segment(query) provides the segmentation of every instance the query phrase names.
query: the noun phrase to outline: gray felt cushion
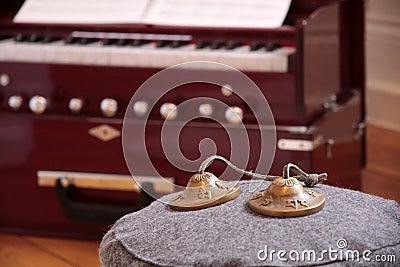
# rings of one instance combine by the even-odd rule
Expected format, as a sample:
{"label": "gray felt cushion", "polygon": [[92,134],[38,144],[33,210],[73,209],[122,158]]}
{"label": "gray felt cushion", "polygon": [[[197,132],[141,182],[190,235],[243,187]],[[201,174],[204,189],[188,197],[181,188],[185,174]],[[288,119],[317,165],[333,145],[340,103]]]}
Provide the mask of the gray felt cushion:
{"label": "gray felt cushion", "polygon": [[[325,207],[318,213],[304,217],[288,218],[273,218],[255,214],[246,205],[251,193],[249,187],[254,188],[257,182],[241,181],[242,192],[238,198],[218,206],[202,210],[182,212],[171,210],[163,203],[156,201],[146,208],[134,213],[129,214],[118,220],[105,236],[100,246],[100,258],[103,266],[150,266],[154,265],[169,266],[283,266],[318,265],[340,266],[344,265],[375,266],[383,266],[382,262],[375,261],[381,259],[392,260],[392,262],[386,262],[384,266],[400,266],[400,207],[396,202],[354,191],[323,185],[316,186],[314,190],[325,193],[326,198]],[[173,198],[176,194],[163,197],[164,202]],[[266,188],[270,182],[264,182],[260,189]]]}

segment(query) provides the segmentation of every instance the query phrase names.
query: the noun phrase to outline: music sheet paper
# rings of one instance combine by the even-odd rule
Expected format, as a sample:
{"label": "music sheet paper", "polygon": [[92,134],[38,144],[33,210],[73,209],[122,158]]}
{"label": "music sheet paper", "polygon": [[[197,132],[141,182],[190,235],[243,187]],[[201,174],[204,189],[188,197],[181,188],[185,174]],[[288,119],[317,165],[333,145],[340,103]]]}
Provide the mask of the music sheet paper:
{"label": "music sheet paper", "polygon": [[14,22],[19,23],[77,24],[143,24],[177,26],[201,27],[254,28],[274,28],[282,25],[290,6],[291,0],[248,0],[244,1],[232,0],[117,0],[26,0],[14,18]]}
{"label": "music sheet paper", "polygon": [[61,24],[107,24],[142,23],[142,19],[150,1],[148,0],[64,0],[26,0],[21,8],[18,12],[13,21],[19,23],[38,23]]}
{"label": "music sheet paper", "polygon": [[247,0],[243,1],[235,0],[154,0],[151,7],[146,14],[145,19],[146,23],[157,25],[170,25],[174,26],[211,27],[248,28],[273,28],[282,26],[284,20],[287,14],[291,0]]}

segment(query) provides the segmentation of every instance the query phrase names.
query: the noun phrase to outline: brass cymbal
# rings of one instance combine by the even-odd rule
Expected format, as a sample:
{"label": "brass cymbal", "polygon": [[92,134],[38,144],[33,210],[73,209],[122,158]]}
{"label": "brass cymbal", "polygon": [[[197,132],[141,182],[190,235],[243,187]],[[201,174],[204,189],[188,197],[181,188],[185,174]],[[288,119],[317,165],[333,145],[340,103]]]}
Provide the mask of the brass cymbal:
{"label": "brass cymbal", "polygon": [[323,209],[325,198],[323,194],[309,189],[305,189],[297,179],[293,177],[286,178],[278,177],[272,182],[268,188],[253,194],[248,202],[249,208],[255,212],[265,215],[275,217],[292,217],[309,215]]}
{"label": "brass cymbal", "polygon": [[207,172],[202,172],[196,174],[191,177],[185,190],[176,197],[170,201],[169,206],[173,209],[183,211],[196,210],[215,206],[231,200],[237,197],[240,192],[240,186],[237,184],[233,186],[217,178],[214,174]]}

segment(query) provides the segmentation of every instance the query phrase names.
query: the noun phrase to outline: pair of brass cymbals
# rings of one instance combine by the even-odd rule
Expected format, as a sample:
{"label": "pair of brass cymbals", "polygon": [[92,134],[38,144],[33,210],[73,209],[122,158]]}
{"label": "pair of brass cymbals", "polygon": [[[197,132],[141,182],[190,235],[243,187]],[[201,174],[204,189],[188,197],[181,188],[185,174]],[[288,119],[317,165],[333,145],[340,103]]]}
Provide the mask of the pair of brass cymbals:
{"label": "pair of brass cymbals", "polygon": [[[323,194],[309,189],[305,189],[298,179],[294,177],[275,177],[269,187],[261,191],[256,192],[252,194],[248,202],[249,208],[255,212],[268,216],[277,217],[292,217],[308,215],[323,209],[325,198]],[[221,180],[211,173],[207,172],[199,172],[191,177],[185,190],[172,200],[170,201],[169,206],[174,209],[182,211],[197,210],[214,206],[227,202],[236,198],[240,193],[240,188],[239,184],[231,185]],[[286,172],[288,176],[288,171],[291,164]]]}

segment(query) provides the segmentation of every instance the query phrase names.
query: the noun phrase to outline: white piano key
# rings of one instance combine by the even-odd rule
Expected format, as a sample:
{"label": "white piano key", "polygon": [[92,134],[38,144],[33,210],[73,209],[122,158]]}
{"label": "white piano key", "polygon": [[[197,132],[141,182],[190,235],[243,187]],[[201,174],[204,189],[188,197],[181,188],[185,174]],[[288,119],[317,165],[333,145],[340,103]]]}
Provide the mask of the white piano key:
{"label": "white piano key", "polygon": [[139,59],[140,58],[139,51],[136,47],[131,47],[127,46],[129,47],[124,47],[122,51],[123,53],[122,61],[120,64],[121,66],[136,67],[137,67],[137,62]]}
{"label": "white piano key", "polygon": [[134,49],[133,53],[136,55],[136,59],[134,61],[134,65],[132,66],[143,67],[150,67],[150,63],[149,62],[151,57],[154,57],[152,53],[156,48],[156,46],[154,42],[147,44],[134,48]]}
{"label": "white piano key", "polygon": [[32,60],[36,62],[44,62],[45,60],[46,55],[45,53],[45,49],[43,49],[42,45],[38,43],[33,43],[35,44],[29,45],[30,49],[30,51],[29,55]]}
{"label": "white piano key", "polygon": [[109,64],[108,63],[106,53],[103,52],[103,47],[101,43],[99,42],[95,42],[90,44],[82,45],[81,47],[81,51],[75,55],[78,57],[75,61],[80,63],[81,64],[103,65]]}
{"label": "white piano key", "polygon": [[77,52],[79,52],[79,46],[77,45],[66,45],[54,46],[54,58],[55,62],[53,63],[75,64],[76,64],[77,58]]}
{"label": "white piano key", "polygon": [[187,62],[189,61],[188,54],[192,53],[196,48],[197,47],[193,44],[187,44],[177,48],[173,48],[171,51],[171,56],[168,62],[170,65],[170,66]]}
{"label": "white piano key", "polygon": [[181,47],[177,48],[174,49],[177,51],[177,57],[175,60],[175,64],[178,64],[190,61],[190,57],[189,54],[193,52],[192,51],[196,50],[196,48],[195,44],[188,44]]}
{"label": "white piano key", "polygon": [[23,61],[28,58],[31,63],[35,61],[32,61],[32,57],[30,56],[31,50],[30,46],[23,43],[15,43],[15,49],[12,53],[13,58],[17,61]]}
{"label": "white piano key", "polygon": [[63,41],[62,41],[51,42],[53,43],[44,44],[43,46],[44,54],[45,52],[44,62],[49,63],[56,63],[57,53],[58,50],[57,47],[63,46],[65,45]]}
{"label": "white piano key", "polygon": [[1,41],[0,44],[0,60],[5,61],[12,61],[13,55],[13,47],[14,41],[10,38],[11,39],[6,39]]}
{"label": "white piano key", "polygon": [[106,46],[102,48],[104,49],[107,61],[107,65],[115,66],[122,65],[123,65],[122,62],[124,62],[124,55],[125,49],[124,47],[112,46]]}
{"label": "white piano key", "polygon": [[272,52],[273,56],[272,67],[272,71],[278,72],[282,72],[287,71],[288,67],[288,57],[295,52],[294,48],[284,47],[277,49]]}
{"label": "white piano key", "polygon": [[90,65],[106,65],[107,63],[107,59],[106,54],[104,50],[104,48],[100,41],[99,41],[86,45],[85,46],[85,52],[81,54],[81,58],[80,60],[81,64]]}
{"label": "white piano key", "polygon": [[180,56],[182,52],[177,51],[177,49],[175,48],[169,48],[172,49],[168,51],[169,55],[164,54],[163,57],[164,63],[166,67],[169,67],[178,64],[183,63],[181,60],[181,56]]}
{"label": "white piano key", "polygon": [[130,67],[136,66],[137,54],[138,53],[134,48],[128,47],[119,47],[119,52],[113,49],[110,49],[109,58],[109,64],[116,66],[132,66]]}
{"label": "white piano key", "polygon": [[163,68],[169,66],[166,62],[168,57],[171,57],[171,53],[170,48],[164,47],[166,48],[157,48],[151,51],[147,60],[147,64],[151,67],[161,67]]}
{"label": "white piano key", "polygon": [[129,66],[136,67],[149,67],[149,58],[152,57],[152,51],[156,48],[155,43],[150,43],[140,46],[131,48],[133,49],[128,53],[132,53],[132,61],[129,65]]}

